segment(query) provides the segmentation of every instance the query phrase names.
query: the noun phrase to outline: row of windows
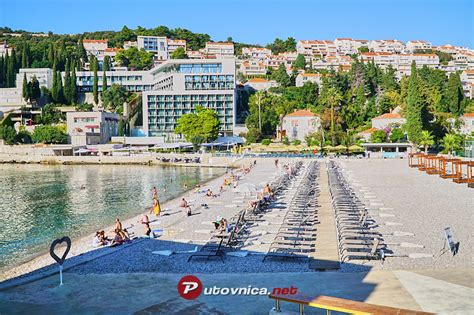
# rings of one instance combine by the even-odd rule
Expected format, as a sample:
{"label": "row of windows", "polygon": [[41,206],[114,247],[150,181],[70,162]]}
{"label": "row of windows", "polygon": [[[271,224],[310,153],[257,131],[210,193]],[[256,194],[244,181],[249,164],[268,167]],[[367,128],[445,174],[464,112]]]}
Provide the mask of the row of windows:
{"label": "row of windows", "polygon": [[192,83],[188,82],[186,83],[185,84],[185,90],[230,90],[234,88],[234,83],[232,82],[224,83],[226,82],[210,83]]}
{"label": "row of windows", "polygon": [[[152,90],[152,87],[149,85],[123,85],[123,88],[124,86],[126,90],[131,91],[145,91]],[[85,86],[80,86],[79,89],[80,92],[91,92],[93,91],[93,87],[92,85],[89,85]],[[99,85],[98,87],[98,91],[101,92],[102,90],[102,85]],[[110,85],[109,81],[107,87],[109,88],[111,87],[111,83]]]}
{"label": "row of windows", "polygon": [[210,101],[208,102],[205,101],[201,102],[178,102],[176,103],[166,102],[148,103],[148,110],[165,109],[192,109],[198,107],[196,106],[201,106],[209,108],[220,109],[224,109],[224,108],[232,110],[233,106],[233,102],[216,101]]}
{"label": "row of windows", "polygon": [[[151,128],[159,126],[161,126],[164,124],[176,124],[178,119],[170,117],[168,118],[150,118],[148,122],[150,127]],[[233,120],[233,117],[228,117],[222,118],[223,117],[219,118],[219,123],[223,124],[227,123],[228,124],[232,124]]]}
{"label": "row of windows", "polygon": [[90,123],[95,121],[95,118],[93,117],[82,117],[80,118],[74,118],[74,123]]}
{"label": "row of windows", "polygon": [[169,102],[173,101],[177,102],[186,101],[233,101],[233,94],[197,94],[195,95],[148,95],[148,103],[151,104],[156,101],[160,102],[164,101]]}
{"label": "row of windows", "polygon": [[[167,124],[163,125],[155,126],[150,126],[149,129],[149,136],[164,136],[166,135],[165,131],[169,133],[174,131],[173,130],[177,127],[176,126],[175,124]],[[232,123],[227,123],[225,124],[221,124],[220,126],[220,130],[225,131],[229,131],[233,130],[233,127]]]}
{"label": "row of windows", "polygon": [[177,70],[178,73],[217,73],[222,72],[222,65],[221,63],[217,63],[215,64],[182,64],[178,65]]}
{"label": "row of windows", "polygon": [[[165,110],[161,109],[156,110],[154,109],[150,109],[148,110],[148,114],[151,120],[154,117],[165,117],[163,116],[170,117],[174,117],[181,116],[185,114],[191,113],[194,109],[180,109],[172,108],[174,109],[169,109]],[[215,110],[219,116],[233,116],[233,110],[231,109],[217,109]]]}
{"label": "row of windows", "polygon": [[[106,76],[108,82],[109,81],[115,82],[118,81],[142,81],[142,76],[133,75],[131,76]],[[93,76],[79,76],[78,78],[79,82],[91,82],[92,85],[93,80]],[[102,75],[98,75],[98,81],[102,81]]]}

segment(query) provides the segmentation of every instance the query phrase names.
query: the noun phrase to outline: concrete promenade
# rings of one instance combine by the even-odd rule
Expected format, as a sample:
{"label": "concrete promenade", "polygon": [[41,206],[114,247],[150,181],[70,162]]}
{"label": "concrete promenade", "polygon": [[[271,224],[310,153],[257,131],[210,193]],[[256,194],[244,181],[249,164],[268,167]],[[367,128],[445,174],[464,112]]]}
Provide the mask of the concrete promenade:
{"label": "concrete promenade", "polygon": [[317,232],[316,249],[312,256],[309,267],[312,269],[321,270],[339,269],[339,259],[337,235],[335,226],[334,211],[332,207],[329,187],[327,169],[326,171],[327,164],[323,162],[321,164],[320,171],[319,186],[320,190],[318,198],[318,202],[320,206],[318,210],[318,215],[319,223],[317,226]]}
{"label": "concrete promenade", "polygon": [[[47,314],[85,313],[108,314],[267,314],[274,305],[274,301],[265,296],[212,296],[201,294],[197,299],[189,301],[180,297],[176,289],[178,281],[184,274],[133,273],[127,274],[97,274],[81,275],[66,273],[64,277],[65,284],[59,288],[57,275],[23,286],[0,292],[0,314],[28,313]],[[294,287],[306,295],[327,295],[381,305],[446,314],[472,314],[474,310],[474,275],[472,270],[445,269],[447,270],[399,271],[371,271],[359,273],[322,272],[308,273],[209,274],[196,274],[205,287],[246,287],[250,285],[255,288]],[[295,306],[283,302],[283,310],[297,311]],[[318,314],[317,309],[307,308],[307,314]]]}

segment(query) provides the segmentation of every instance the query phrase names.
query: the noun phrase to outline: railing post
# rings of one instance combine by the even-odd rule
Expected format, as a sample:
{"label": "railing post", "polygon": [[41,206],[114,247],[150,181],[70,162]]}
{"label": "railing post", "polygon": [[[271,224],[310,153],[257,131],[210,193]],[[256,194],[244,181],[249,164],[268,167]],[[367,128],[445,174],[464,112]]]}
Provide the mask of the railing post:
{"label": "railing post", "polygon": [[299,313],[300,315],[304,315],[304,305],[303,304],[299,304]]}
{"label": "railing post", "polygon": [[276,312],[281,312],[280,304],[280,300],[278,299],[274,300],[276,301]]}

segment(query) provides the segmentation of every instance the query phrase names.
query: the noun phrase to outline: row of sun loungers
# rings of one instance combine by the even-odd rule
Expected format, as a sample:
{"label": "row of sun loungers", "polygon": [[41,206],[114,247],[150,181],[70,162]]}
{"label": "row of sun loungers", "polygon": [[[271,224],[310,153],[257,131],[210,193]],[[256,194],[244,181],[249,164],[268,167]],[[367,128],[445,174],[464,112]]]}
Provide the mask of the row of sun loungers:
{"label": "row of sun loungers", "polygon": [[248,230],[255,222],[260,221],[262,216],[270,204],[288,188],[292,177],[286,173],[281,175],[270,185],[274,194],[273,198],[263,198],[258,201],[254,207],[248,208],[241,211],[235,216],[228,221],[232,227],[229,233],[223,232],[217,232],[212,234],[208,242],[203,246],[202,246],[200,251],[188,257],[188,262],[197,257],[209,259],[212,258],[219,258],[224,260],[226,252],[237,248],[243,244],[245,238],[248,234]]}
{"label": "row of sun loungers", "polygon": [[318,189],[317,174],[319,174],[319,162],[312,161],[302,175],[303,179],[297,188],[294,196],[288,206],[288,209],[278,230],[276,236],[263,260],[264,261],[269,258],[303,258],[307,259],[310,253],[315,251],[316,231],[315,225],[318,223],[317,212],[317,199]]}
{"label": "row of sun loungers", "polygon": [[168,158],[162,157],[156,159],[162,162],[167,162],[176,163],[180,162],[187,163],[199,163],[201,162],[200,157],[188,158]]}
{"label": "row of sun loungers", "polygon": [[368,210],[365,206],[359,199],[349,185],[336,162],[330,161],[328,165],[328,174],[332,204],[335,214],[340,256],[342,262],[350,260],[363,260],[378,259],[383,260],[385,256],[386,248],[384,244],[382,235],[377,230],[377,224],[369,215]]}

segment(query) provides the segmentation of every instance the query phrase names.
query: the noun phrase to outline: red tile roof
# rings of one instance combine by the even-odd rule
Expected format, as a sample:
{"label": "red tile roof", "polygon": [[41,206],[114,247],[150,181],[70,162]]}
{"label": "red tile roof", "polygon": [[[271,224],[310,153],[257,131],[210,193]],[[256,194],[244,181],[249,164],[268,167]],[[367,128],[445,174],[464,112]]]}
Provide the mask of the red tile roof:
{"label": "red tile roof", "polygon": [[474,113],[466,113],[462,116],[465,117],[474,118]]}
{"label": "red tile roof", "polygon": [[85,39],[84,38],[83,43],[108,43],[108,40],[99,40],[89,39]]}
{"label": "red tile roof", "polygon": [[363,131],[359,132],[359,134],[371,134],[378,129],[374,128],[370,128],[368,129],[367,129]]}
{"label": "red tile roof", "polygon": [[315,114],[308,110],[297,110],[292,113],[286,115],[286,117],[312,117],[316,116]]}
{"label": "red tile roof", "polygon": [[372,118],[375,119],[398,119],[402,118],[400,114],[390,113],[385,113],[385,114]]}

